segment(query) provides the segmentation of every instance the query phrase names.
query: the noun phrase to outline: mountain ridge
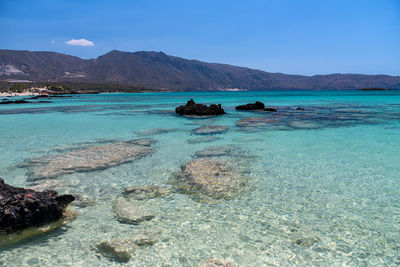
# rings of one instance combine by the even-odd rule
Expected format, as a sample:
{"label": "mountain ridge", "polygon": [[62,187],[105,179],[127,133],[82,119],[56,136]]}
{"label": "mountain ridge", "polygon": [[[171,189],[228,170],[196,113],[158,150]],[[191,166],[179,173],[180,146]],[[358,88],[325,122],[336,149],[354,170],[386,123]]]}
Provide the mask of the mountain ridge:
{"label": "mountain ridge", "polygon": [[129,52],[114,50],[93,59],[85,59],[56,52],[19,50],[8,50],[2,49],[0,53],[0,80],[10,80],[14,79],[29,80],[35,82],[71,82],[123,84],[152,89],[164,90],[189,91],[193,90],[206,91],[217,91],[230,89],[245,90],[283,90],[287,89],[304,90],[349,90],[370,87],[381,87],[391,89],[400,89],[400,76],[392,76],[381,74],[374,75],[356,74],[332,74],[308,76],[269,72],[226,64],[216,63],[208,63],[193,59],[186,59],[166,54],[162,52],[148,51]]}

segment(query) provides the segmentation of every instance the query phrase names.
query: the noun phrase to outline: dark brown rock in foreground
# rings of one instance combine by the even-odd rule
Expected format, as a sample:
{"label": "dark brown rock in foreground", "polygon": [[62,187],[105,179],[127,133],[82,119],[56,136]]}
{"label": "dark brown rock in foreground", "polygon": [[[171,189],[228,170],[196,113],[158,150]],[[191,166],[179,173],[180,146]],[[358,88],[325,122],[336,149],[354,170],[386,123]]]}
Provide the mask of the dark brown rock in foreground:
{"label": "dark brown rock in foreground", "polygon": [[0,232],[10,233],[33,226],[39,226],[43,224],[55,221],[63,217],[63,209],[71,202],[75,199],[73,195],[60,195],[59,197],[57,192],[51,190],[42,192],[39,192],[29,189],[14,187],[5,183],[3,179],[0,178]]}
{"label": "dark brown rock in foreground", "polygon": [[263,110],[265,107],[264,103],[257,101],[254,103],[248,103],[250,104],[236,106],[236,110]]}
{"label": "dark brown rock in foreground", "polygon": [[225,112],[221,106],[221,104],[216,105],[212,104],[209,106],[202,104],[197,104],[192,100],[194,99],[190,99],[185,105],[180,106],[175,109],[176,113],[180,114],[181,115],[196,115],[200,116],[215,115],[220,115],[225,114]]}

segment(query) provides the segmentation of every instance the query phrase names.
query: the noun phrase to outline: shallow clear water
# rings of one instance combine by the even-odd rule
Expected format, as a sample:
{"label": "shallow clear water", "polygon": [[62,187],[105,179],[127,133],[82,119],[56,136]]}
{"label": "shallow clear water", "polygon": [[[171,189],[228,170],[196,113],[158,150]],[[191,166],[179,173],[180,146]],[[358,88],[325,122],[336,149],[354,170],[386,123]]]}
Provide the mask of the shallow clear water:
{"label": "shallow clear water", "polygon": [[[54,98],[52,103],[42,103],[0,106],[0,175],[7,183],[17,186],[30,186],[29,169],[20,165],[27,159],[60,154],[73,149],[141,138],[152,138],[156,140],[151,154],[135,161],[102,170],[67,174],[56,178],[66,183],[57,188],[58,192],[86,195],[95,200],[95,205],[86,207],[70,206],[80,215],[63,228],[9,247],[0,248],[0,265],[9,266],[197,266],[201,261],[213,258],[235,262],[237,266],[289,266],[293,265],[356,266],[400,265],[400,92],[391,91],[379,92],[293,92],[158,93],[83,95],[66,98]],[[236,152],[232,159],[246,166],[248,182],[244,191],[235,198],[200,202],[192,196],[176,192],[169,198],[152,198],[144,204],[155,213],[155,218],[136,225],[117,222],[113,212],[113,203],[127,186],[158,185],[173,190],[171,182],[182,165],[196,158],[195,153],[208,146],[235,145]],[[114,261],[99,253],[96,247],[101,241],[113,238],[122,238],[149,230],[159,232],[159,242],[151,246],[138,249],[128,263]],[[221,103],[228,114],[204,119],[183,118],[174,114],[174,108],[191,98],[200,103]],[[218,125],[229,127],[225,133],[213,135],[219,139],[198,143],[189,142],[200,137],[192,132],[196,127]],[[237,105],[256,101],[278,108],[278,112],[238,112],[233,109]],[[295,109],[303,106],[304,111]]]}

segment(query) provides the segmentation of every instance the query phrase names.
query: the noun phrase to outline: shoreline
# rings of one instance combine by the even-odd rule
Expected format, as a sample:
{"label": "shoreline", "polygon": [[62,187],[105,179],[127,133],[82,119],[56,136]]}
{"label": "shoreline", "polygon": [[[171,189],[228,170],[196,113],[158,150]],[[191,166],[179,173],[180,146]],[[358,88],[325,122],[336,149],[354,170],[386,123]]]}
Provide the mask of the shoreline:
{"label": "shoreline", "polygon": [[0,92],[0,97],[11,97],[28,96],[35,96],[40,95],[39,93],[27,92],[21,92],[23,93],[15,92]]}

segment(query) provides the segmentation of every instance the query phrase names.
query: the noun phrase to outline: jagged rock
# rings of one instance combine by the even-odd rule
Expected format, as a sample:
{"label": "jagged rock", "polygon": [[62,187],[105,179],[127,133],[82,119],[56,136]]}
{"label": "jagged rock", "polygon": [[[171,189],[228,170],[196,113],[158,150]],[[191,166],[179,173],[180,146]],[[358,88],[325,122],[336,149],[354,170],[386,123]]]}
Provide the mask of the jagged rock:
{"label": "jagged rock", "polygon": [[123,194],[127,197],[131,199],[141,200],[154,198],[159,197],[168,197],[171,193],[168,189],[160,187],[161,186],[139,186],[135,187],[129,187],[125,188]]}
{"label": "jagged rock", "polygon": [[221,139],[220,137],[212,136],[204,136],[206,137],[202,137],[190,139],[186,140],[187,143],[192,144],[196,144],[200,143],[211,142]]}
{"label": "jagged rock", "polygon": [[232,154],[235,151],[236,147],[231,145],[228,145],[224,146],[217,146],[209,147],[195,153],[195,156],[200,157],[213,157],[228,156]]}
{"label": "jagged rock", "polygon": [[269,107],[268,107],[263,110],[271,112],[276,112],[277,110],[277,109]]}
{"label": "jagged rock", "polygon": [[122,223],[133,224],[138,224],[144,221],[148,221],[154,218],[156,216],[151,213],[143,203],[139,201],[129,201],[124,198],[118,198],[115,202],[113,207],[115,215],[118,221]]}
{"label": "jagged rock", "polygon": [[297,107],[296,110],[300,111],[304,111],[305,109],[301,107]]}
{"label": "jagged rock", "polygon": [[181,115],[197,115],[201,116],[208,115],[220,115],[225,114],[225,112],[221,106],[221,104],[216,105],[212,104],[209,106],[202,104],[197,104],[192,100],[194,99],[190,99],[185,105],[180,106],[175,109],[176,113],[177,113]]}
{"label": "jagged rock", "polygon": [[246,183],[246,179],[243,174],[245,173],[238,163],[232,160],[223,158],[200,158],[189,162],[183,166],[181,171],[175,178],[173,182],[174,186],[180,191],[187,194],[204,195],[214,198],[231,198],[237,195],[243,190]]}
{"label": "jagged rock", "polygon": [[29,189],[14,187],[7,184],[0,177],[0,232],[12,232],[34,226],[39,226],[49,222],[57,221],[59,219],[63,217],[63,211],[66,206],[75,199],[72,195],[58,195],[58,193],[54,191],[39,192]]}
{"label": "jagged rock", "polygon": [[193,133],[199,135],[216,134],[221,134],[227,131],[228,128],[224,126],[202,126],[204,127],[199,127],[193,130]]}
{"label": "jagged rock", "polygon": [[97,247],[100,253],[105,256],[112,259],[123,262],[128,262],[133,255],[136,250],[140,248],[147,247],[151,246],[158,242],[158,233],[152,232],[143,232],[145,233],[140,233],[134,236],[122,239],[117,238],[101,242]]}
{"label": "jagged rock", "polygon": [[205,261],[201,263],[200,263],[199,267],[234,267],[236,266],[234,262],[229,261],[225,260],[214,259],[210,259]]}
{"label": "jagged rock", "polygon": [[152,144],[152,140],[144,139],[123,142],[87,147],[82,149],[76,150],[61,154],[30,159],[25,161],[21,166],[31,168],[30,176],[35,179],[39,179],[54,178],[61,175],[79,172],[85,172],[104,169],[130,162],[136,159],[142,158],[152,152],[152,148],[148,147]]}
{"label": "jagged rock", "polygon": [[265,107],[264,103],[257,101],[254,103],[248,103],[250,104],[236,106],[236,110],[263,110]]}

